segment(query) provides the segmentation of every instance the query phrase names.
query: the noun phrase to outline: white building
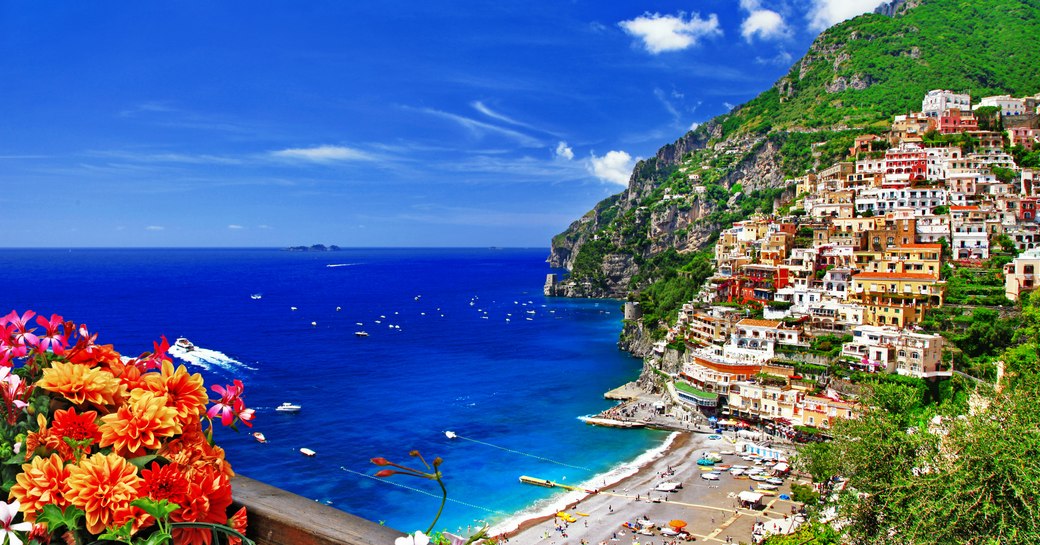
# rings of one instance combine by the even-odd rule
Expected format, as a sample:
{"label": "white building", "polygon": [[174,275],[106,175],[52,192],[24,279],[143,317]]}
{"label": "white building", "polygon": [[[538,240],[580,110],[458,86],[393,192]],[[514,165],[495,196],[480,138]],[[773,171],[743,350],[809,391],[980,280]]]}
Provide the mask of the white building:
{"label": "white building", "polygon": [[972,111],[982,107],[999,107],[1002,116],[1020,116],[1026,113],[1024,99],[1011,97],[1010,95],[997,95],[995,96],[983,97],[980,102],[972,107]]}
{"label": "white building", "polygon": [[853,330],[853,341],[843,345],[842,356],[855,366],[874,371],[882,371],[921,378],[951,376],[951,371],[941,371],[940,366],[945,341],[941,335],[919,333],[887,326],[858,325]]}
{"label": "white building", "polygon": [[932,90],[927,93],[922,102],[922,113],[929,117],[940,117],[943,112],[948,109],[959,109],[963,111],[969,111],[971,108],[971,99],[969,94],[961,94],[948,90]]}

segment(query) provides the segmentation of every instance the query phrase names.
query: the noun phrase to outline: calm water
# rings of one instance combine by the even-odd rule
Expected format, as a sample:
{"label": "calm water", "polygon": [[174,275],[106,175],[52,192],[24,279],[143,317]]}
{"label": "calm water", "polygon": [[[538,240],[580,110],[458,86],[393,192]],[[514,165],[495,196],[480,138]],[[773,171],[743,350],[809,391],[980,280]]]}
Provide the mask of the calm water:
{"label": "calm water", "polygon": [[[365,249],[323,253],[298,253],[269,249],[88,250],[0,250],[6,288],[0,311],[31,309],[43,314],[57,313],[100,332],[99,342],[112,343],[126,355],[148,351],[160,335],[188,338],[200,348],[185,364],[206,376],[207,385],[241,379],[246,385],[245,400],[259,412],[253,430],[218,430],[217,440],[240,473],[401,530],[426,529],[441,499],[435,482],[400,476],[377,481],[369,457],[380,456],[413,465],[407,453],[416,448],[429,460],[441,456],[450,499],[438,528],[461,529],[477,520],[498,521],[551,495],[553,491],[517,483],[521,474],[577,483],[609,470],[663,441],[663,433],[595,428],[576,419],[610,406],[601,393],[638,376],[640,362],[615,349],[622,318],[618,301],[580,301],[545,298],[540,290],[547,272],[546,249],[500,250]],[[275,413],[274,408],[286,400],[303,406],[298,414]],[[245,431],[263,431],[269,443],[259,445]],[[300,446],[318,451],[313,459],[298,454]],[[445,430],[455,431],[459,438],[448,440]]]}

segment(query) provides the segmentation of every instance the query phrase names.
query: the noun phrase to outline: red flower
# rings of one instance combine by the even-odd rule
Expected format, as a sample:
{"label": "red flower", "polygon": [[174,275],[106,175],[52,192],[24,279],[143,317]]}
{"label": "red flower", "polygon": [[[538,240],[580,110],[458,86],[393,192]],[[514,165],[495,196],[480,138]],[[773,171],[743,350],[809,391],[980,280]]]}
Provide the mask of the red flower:
{"label": "red flower", "polygon": [[[101,433],[96,422],[98,415],[95,411],[87,411],[78,415],[74,407],[67,410],[59,410],[55,412],[51,426],[50,433],[63,442],[63,437],[67,437],[75,441],[91,440],[91,444],[100,441]],[[91,450],[90,445],[86,445],[82,447],[84,453],[89,454]]]}
{"label": "red flower", "polygon": [[143,482],[139,490],[142,495],[157,500],[165,499],[182,506],[187,503],[186,495],[188,491],[189,484],[187,479],[178,467],[174,464],[159,466],[158,462],[153,462],[150,469],[141,469]]}
{"label": "red flower", "polygon": [[[203,467],[194,473],[189,484],[184,505],[170,516],[172,521],[179,522],[204,522],[222,524],[227,521],[226,511],[232,502],[230,481],[227,476],[211,467]],[[210,545],[212,541],[212,533],[209,529],[191,528],[178,528],[173,530],[174,542],[178,544],[195,545]]]}

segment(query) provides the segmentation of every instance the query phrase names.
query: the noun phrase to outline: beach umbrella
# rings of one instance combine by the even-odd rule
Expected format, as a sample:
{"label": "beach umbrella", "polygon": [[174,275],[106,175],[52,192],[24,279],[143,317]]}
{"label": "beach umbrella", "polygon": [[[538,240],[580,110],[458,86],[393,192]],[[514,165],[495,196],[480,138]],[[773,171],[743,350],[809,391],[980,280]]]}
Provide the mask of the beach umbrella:
{"label": "beach umbrella", "polygon": [[678,519],[674,519],[669,522],[669,525],[677,530],[681,529],[687,526],[687,522]]}

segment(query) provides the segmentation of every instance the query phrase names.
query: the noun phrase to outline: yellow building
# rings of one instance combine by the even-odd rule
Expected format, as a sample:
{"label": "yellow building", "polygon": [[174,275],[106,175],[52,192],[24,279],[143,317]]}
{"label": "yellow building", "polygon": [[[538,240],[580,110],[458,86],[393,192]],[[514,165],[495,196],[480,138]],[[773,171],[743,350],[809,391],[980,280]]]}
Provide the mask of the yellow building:
{"label": "yellow building", "polygon": [[903,328],[920,322],[926,309],[932,306],[942,306],[945,283],[936,279],[931,274],[913,273],[862,272],[853,276],[850,297],[864,306],[864,322],[871,325],[892,325]]}

